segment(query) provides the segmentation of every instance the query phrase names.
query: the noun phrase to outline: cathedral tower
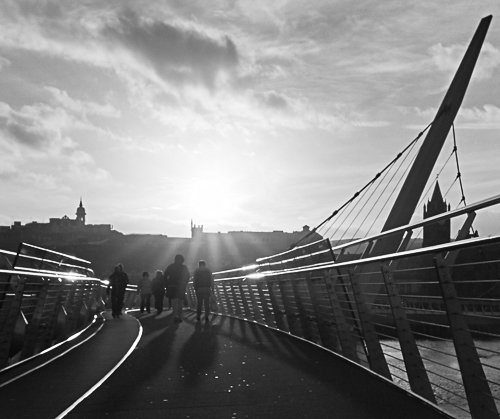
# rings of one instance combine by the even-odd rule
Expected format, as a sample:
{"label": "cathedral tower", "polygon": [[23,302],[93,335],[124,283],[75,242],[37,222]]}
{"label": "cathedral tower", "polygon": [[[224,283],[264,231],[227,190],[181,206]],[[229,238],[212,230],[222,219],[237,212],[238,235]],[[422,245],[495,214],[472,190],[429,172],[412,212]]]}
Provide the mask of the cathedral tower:
{"label": "cathedral tower", "polygon": [[[450,236],[451,228],[450,219],[442,222],[424,226],[423,231],[423,247],[427,247],[451,242],[450,241]],[[423,218],[426,219],[450,210],[450,205],[443,199],[439,184],[437,181],[431,198],[426,205],[424,203],[424,211]]]}

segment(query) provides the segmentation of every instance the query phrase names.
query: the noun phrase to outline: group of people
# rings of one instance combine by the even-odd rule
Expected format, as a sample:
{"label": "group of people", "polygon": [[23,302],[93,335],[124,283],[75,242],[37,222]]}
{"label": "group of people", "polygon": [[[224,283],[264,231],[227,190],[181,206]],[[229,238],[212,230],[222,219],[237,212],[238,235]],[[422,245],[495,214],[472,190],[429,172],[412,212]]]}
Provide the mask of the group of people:
{"label": "group of people", "polygon": [[[175,324],[182,322],[182,307],[187,285],[191,277],[188,269],[184,264],[184,257],[179,254],[175,256],[174,262],[167,267],[164,272],[160,270],[156,271],[155,277],[151,280],[149,272],[144,272],[139,282],[137,291],[141,298],[140,307],[141,314],[145,310],[150,314],[151,306],[151,297],[154,295],[155,307],[159,314],[163,311],[164,298],[166,294],[173,312]],[[210,304],[210,298],[214,285],[212,274],[206,265],[205,261],[200,260],[193,276],[193,284],[197,299],[196,321],[200,321],[203,307],[204,305],[204,320],[209,322]],[[129,282],[127,274],[123,270],[123,264],[118,264],[109,278],[108,295],[111,289],[112,317],[120,317],[122,310],[126,287]]]}

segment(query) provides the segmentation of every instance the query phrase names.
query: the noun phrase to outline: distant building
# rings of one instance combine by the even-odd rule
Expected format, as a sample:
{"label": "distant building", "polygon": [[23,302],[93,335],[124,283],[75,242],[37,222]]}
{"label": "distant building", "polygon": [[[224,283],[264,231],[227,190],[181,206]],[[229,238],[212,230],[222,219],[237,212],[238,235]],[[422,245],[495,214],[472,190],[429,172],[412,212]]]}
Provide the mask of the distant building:
{"label": "distant building", "polygon": [[[206,239],[213,236],[217,236],[226,235],[232,237],[232,239],[236,241],[259,242],[266,243],[272,247],[287,248],[293,245],[310,233],[310,227],[307,225],[303,226],[302,231],[295,231],[291,233],[288,233],[281,230],[276,230],[269,232],[232,231],[225,233],[205,233],[203,230],[203,225],[195,225],[191,220],[191,239]],[[306,241],[300,243],[302,244],[311,243],[322,239],[322,236],[317,233],[313,233]]]}
{"label": "distant building", "polygon": [[[211,260],[213,265],[214,269],[230,269],[253,263],[259,258],[268,256],[285,251],[289,249],[305,236],[310,234],[310,228],[306,224],[301,231],[295,231],[290,233],[278,230],[266,232],[236,231],[230,231],[226,233],[205,233],[203,230],[203,225],[198,225],[191,223],[191,230],[190,251],[200,255],[202,259]],[[316,233],[310,235],[306,241],[301,242],[301,245],[321,240],[322,236]]]}
{"label": "distant building", "polygon": [[[442,244],[450,242],[450,238],[451,228],[450,219],[441,222],[424,226],[423,231],[423,240],[422,247],[428,247]],[[431,198],[426,205],[424,203],[423,216],[424,220],[431,217],[450,211],[450,206],[443,197],[440,188],[439,183],[437,181]]]}
{"label": "distant building", "polygon": [[[81,199],[76,211],[76,218],[72,219],[65,215],[60,218],[50,218],[48,223],[33,222],[22,225],[20,221],[15,221],[12,226],[0,226],[0,248],[16,252],[19,243],[23,242],[71,254],[90,261],[97,276],[105,278],[111,273],[114,265],[123,262],[132,282],[146,270],[153,272],[158,269],[164,270],[168,264],[172,263],[176,254],[180,253],[184,255],[188,267],[192,272],[196,267],[200,259],[206,260],[212,271],[235,268],[254,263],[256,259],[285,251],[311,232],[309,226],[304,226],[302,230],[289,233],[281,231],[261,232],[235,231],[224,233],[204,233],[202,225],[196,225],[191,222],[191,238],[176,238],[163,235],[137,234],[124,235],[112,229],[111,224],[86,225],[86,212]],[[317,241],[323,238],[315,232],[309,236],[307,242]]]}
{"label": "distant building", "polygon": [[17,244],[21,242],[25,242],[41,246],[50,247],[71,243],[86,242],[94,240],[101,240],[110,235],[113,227],[109,224],[87,225],[85,220],[86,212],[80,198],[80,203],[76,210],[76,218],[72,219],[65,215],[60,218],[50,218],[48,223],[39,223],[35,221],[22,226],[21,221],[15,221],[12,226],[0,226],[0,244],[5,248],[12,247],[13,243]]}

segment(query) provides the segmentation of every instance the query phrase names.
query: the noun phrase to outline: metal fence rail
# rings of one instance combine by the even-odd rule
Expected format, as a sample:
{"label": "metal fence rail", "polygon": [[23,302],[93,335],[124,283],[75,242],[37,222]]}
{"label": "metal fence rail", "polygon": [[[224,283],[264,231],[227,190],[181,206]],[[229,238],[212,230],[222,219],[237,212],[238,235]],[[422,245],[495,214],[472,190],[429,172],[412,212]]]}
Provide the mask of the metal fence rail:
{"label": "metal fence rail", "polygon": [[[463,239],[463,231],[467,232],[475,210],[497,204],[500,198],[495,197],[459,211],[447,213],[449,217],[467,214],[467,219],[456,241],[447,244],[370,258],[366,251],[374,241],[391,234],[406,233],[417,227],[444,219],[443,215],[354,243],[331,248],[328,239],[257,261],[255,265],[239,269],[215,273],[216,283],[215,291],[220,312],[272,327],[319,344],[366,367],[461,418],[499,418],[500,396],[500,236]],[[364,257],[348,261],[344,253],[346,247],[359,246]],[[195,308],[196,296],[191,285],[188,290],[191,307]]]}
{"label": "metal fence rail", "polygon": [[41,352],[54,344],[67,338],[73,333],[91,322],[96,312],[105,306],[101,296],[101,281],[95,278],[88,262],[78,258],[27,244],[21,243],[17,253],[0,251],[1,262],[0,269],[0,369]]}
{"label": "metal fence rail", "polygon": [[[327,239],[256,261],[254,265],[217,273],[215,290],[220,312],[281,330],[323,346],[379,374],[461,418],[497,418],[500,403],[500,237],[466,238],[476,210],[500,203],[499,196],[468,207],[334,248]],[[96,311],[105,308],[106,290],[104,283],[95,278],[88,262],[74,257],[21,243],[17,253],[0,250],[0,369],[38,353],[67,337],[90,322]],[[455,241],[437,246],[406,251],[413,229],[462,214],[467,218]],[[401,234],[402,242],[398,253],[374,257],[368,255],[373,243],[392,234]],[[125,298],[125,307],[134,307],[137,297],[137,286],[128,286]],[[196,296],[191,283],[187,293],[191,309],[196,307]],[[346,250],[355,247],[359,253],[355,256]]]}

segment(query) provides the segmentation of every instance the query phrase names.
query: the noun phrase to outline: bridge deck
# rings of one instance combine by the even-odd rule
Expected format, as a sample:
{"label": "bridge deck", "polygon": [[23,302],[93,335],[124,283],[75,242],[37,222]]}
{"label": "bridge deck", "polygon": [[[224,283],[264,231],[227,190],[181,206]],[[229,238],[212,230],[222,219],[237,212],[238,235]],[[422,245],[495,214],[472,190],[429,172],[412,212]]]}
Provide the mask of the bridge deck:
{"label": "bridge deck", "polygon": [[[224,316],[217,316],[209,323],[196,323],[193,312],[185,312],[184,323],[174,324],[170,313],[140,315],[133,313],[114,320],[106,313],[102,329],[95,336],[58,359],[8,384],[8,380],[46,361],[42,356],[0,374],[0,391],[2,395],[2,418],[55,418],[67,409],[112,369],[125,355],[136,339],[140,326],[134,317],[138,318],[143,327],[143,334],[137,346],[116,371],[64,416],[70,418],[197,418],[315,418],[319,417],[364,418],[443,418],[448,416],[423,404],[418,399],[342,358],[320,348],[282,333],[251,323]],[[63,346],[52,352],[66,350]]]}

